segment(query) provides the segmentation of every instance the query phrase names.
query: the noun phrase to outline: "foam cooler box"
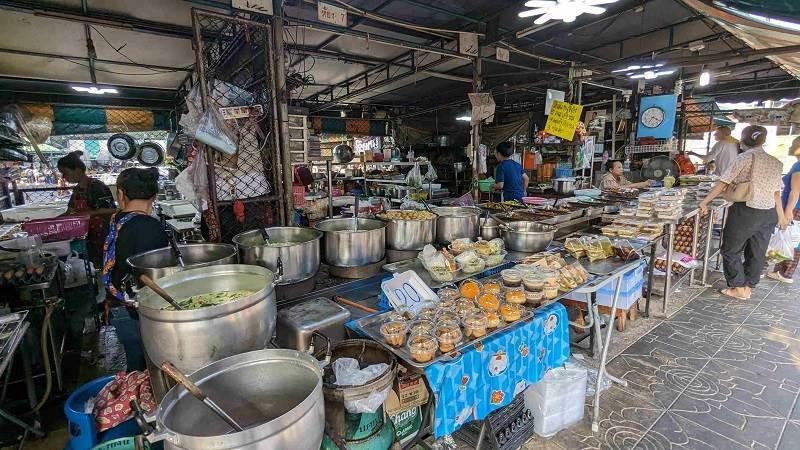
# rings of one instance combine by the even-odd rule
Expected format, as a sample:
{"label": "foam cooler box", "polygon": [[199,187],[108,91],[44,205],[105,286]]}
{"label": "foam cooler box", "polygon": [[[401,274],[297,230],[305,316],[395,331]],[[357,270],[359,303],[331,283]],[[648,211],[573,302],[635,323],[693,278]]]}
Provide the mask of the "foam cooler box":
{"label": "foam cooler box", "polygon": [[[645,261],[641,260],[639,266],[634,270],[628,273],[622,277],[620,291],[617,308],[627,310],[637,301],[641,298],[644,281],[644,272],[646,265]],[[606,285],[596,292],[596,297],[598,305],[611,307],[613,299],[616,283],[613,282]],[[566,298],[587,303],[589,299],[589,294],[573,293]]]}
{"label": "foam cooler box", "polygon": [[583,417],[588,373],[586,369],[556,368],[548,371],[540,381],[527,388],[524,393],[525,406],[534,414],[534,431],[541,436],[549,437],[566,428],[580,421]]}

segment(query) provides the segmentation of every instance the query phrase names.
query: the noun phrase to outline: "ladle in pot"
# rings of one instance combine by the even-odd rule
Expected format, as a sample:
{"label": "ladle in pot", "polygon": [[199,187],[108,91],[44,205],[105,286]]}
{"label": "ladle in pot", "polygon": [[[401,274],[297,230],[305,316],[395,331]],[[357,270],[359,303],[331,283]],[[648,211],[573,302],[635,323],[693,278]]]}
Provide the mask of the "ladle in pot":
{"label": "ladle in pot", "polygon": [[165,361],[160,367],[163,372],[180,384],[191,394],[200,401],[235,430],[238,432],[245,430],[214,401],[210,398],[196,385],[182,373],[169,361]]}
{"label": "ladle in pot", "polygon": [[177,310],[182,310],[183,308],[165,291],[158,285],[146,274],[141,274],[139,279],[144,285],[148,287],[161,297]]}
{"label": "ladle in pot", "polygon": [[182,254],[178,246],[177,240],[174,233],[171,233],[169,242],[171,247],[174,255],[181,268],[185,268],[185,264],[183,259]]}
{"label": "ladle in pot", "polygon": [[260,228],[259,230],[262,236],[262,237],[267,245],[270,245],[270,238],[266,230],[266,228]]}

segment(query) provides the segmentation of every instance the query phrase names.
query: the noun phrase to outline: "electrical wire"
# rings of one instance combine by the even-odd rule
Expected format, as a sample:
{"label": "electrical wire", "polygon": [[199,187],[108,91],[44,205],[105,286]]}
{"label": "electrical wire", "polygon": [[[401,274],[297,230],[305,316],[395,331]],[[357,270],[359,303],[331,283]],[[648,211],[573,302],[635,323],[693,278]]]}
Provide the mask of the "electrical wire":
{"label": "electrical wire", "polygon": [[[138,65],[145,69],[149,70],[153,72],[153,74],[159,74],[172,73],[182,71],[181,69],[174,69],[171,70],[167,69],[156,69],[149,67],[144,67],[141,63],[134,60],[122,52],[121,49],[125,47],[127,43],[124,44],[118,48],[108,40],[100,30],[93,25],[89,25],[91,29],[98,33],[105,42],[110,47],[117,53],[130,62]],[[193,65],[191,64],[182,69],[187,69]],[[115,73],[114,71],[109,73]]]}

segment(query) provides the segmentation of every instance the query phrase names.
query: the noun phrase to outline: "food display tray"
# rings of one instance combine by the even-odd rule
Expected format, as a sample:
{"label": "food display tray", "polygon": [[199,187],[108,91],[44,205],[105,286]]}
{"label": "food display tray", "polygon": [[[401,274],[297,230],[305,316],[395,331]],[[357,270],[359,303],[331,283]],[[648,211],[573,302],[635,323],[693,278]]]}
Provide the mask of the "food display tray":
{"label": "food display tray", "polygon": [[468,278],[475,278],[486,272],[509,263],[509,259],[508,254],[505,260],[498,265],[490,266],[486,266],[482,271],[473,273],[465,273],[460,269],[455,273],[452,281],[441,282],[433,280],[430,274],[418,258],[413,258],[384,265],[383,269],[388,272],[393,273],[400,273],[409,270],[413,270],[431,289],[437,289],[448,285],[453,284]]}
{"label": "food display tray", "polygon": [[355,324],[362,332],[375,341],[379,343],[412,366],[421,369],[437,362],[450,360],[458,355],[461,351],[469,348],[479,342],[517,326],[529,320],[534,316],[531,308],[523,307],[524,311],[519,320],[513,322],[493,330],[482,337],[470,340],[466,340],[460,344],[456,346],[452,352],[446,354],[442,353],[437,350],[437,355],[430,361],[423,363],[415,361],[405,345],[400,348],[389,346],[385,341],[380,331],[380,328],[392,311],[386,312],[365,317],[356,321]]}
{"label": "food display tray", "polygon": [[[624,260],[616,256],[613,256],[602,260],[590,261],[588,257],[583,257],[578,260],[584,268],[589,274],[602,277],[610,275],[619,269],[638,259]],[[651,242],[637,239],[626,239],[631,245],[635,251],[639,252],[644,248],[651,244]],[[577,233],[577,235],[590,236],[596,236],[591,234]]]}

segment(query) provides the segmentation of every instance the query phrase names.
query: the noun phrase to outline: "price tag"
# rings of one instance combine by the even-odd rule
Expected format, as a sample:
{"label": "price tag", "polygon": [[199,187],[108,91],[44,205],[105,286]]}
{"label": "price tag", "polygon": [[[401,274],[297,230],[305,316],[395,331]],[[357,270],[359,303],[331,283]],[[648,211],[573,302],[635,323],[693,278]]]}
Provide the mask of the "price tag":
{"label": "price tag", "polygon": [[433,301],[438,302],[438,297],[422,280],[412,269],[402,273],[396,274],[390,279],[383,282],[381,286],[382,290],[394,309],[402,308],[404,307],[409,308],[411,312],[416,314],[421,307],[423,302],[428,301]]}
{"label": "price tag", "polygon": [[347,27],[347,11],[343,8],[321,2],[318,2],[318,19],[324,22],[343,27]]}

